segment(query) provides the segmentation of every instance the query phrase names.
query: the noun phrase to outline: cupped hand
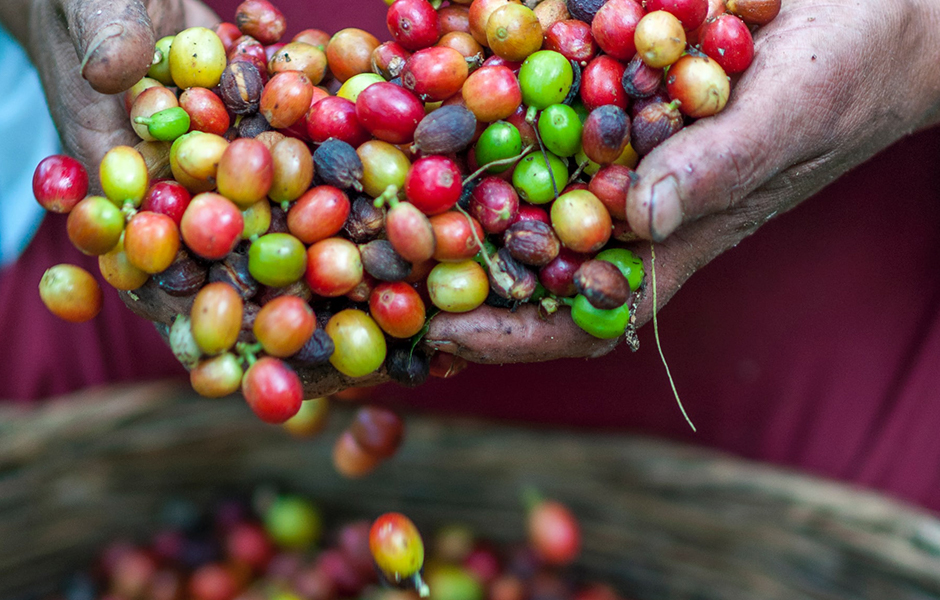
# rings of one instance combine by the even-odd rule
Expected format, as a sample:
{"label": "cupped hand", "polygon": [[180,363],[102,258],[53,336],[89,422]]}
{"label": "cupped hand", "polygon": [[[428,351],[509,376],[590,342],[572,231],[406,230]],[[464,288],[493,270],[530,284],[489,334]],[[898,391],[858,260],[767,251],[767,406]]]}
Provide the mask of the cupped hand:
{"label": "cupped hand", "polygon": [[4,0],[5,7],[0,16],[27,50],[40,75],[51,113],[59,132],[65,152],[83,161],[93,179],[97,179],[97,165],[109,148],[122,144],[134,145],[137,139],[133,132],[120,94],[145,76],[153,60],[155,41],[191,25],[212,26],[219,21],[212,11],[196,0]]}
{"label": "cupped hand", "polygon": [[[928,0],[859,3],[852,0],[784,0],[779,16],[755,35],[756,54],[753,64],[735,83],[725,111],[687,126],[640,161],[637,181],[626,198],[629,224],[641,237],[655,242],[658,308],[662,307],[697,270],[759,229],[765,222],[799,204],[851,169],[904,136],[940,121],[940,3]],[[539,361],[572,356],[596,356],[612,349],[616,343],[596,340],[577,329],[564,312],[543,320],[530,308],[513,315],[487,308],[464,315],[438,315],[433,322],[427,339],[432,346],[481,362]],[[650,273],[651,245],[648,241],[635,245],[647,268],[646,284],[639,301],[636,326],[649,322],[653,313]]]}

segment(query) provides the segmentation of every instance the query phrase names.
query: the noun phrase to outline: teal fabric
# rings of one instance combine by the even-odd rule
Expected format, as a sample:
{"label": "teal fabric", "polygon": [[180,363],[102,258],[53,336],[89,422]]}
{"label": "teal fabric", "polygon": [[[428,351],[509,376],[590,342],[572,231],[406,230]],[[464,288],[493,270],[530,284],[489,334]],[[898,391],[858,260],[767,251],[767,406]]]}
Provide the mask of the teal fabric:
{"label": "teal fabric", "polygon": [[33,171],[38,163],[45,157],[60,151],[59,139],[46,104],[38,75],[20,45],[0,26],[0,78],[6,89],[0,96],[0,266],[10,263],[22,252],[37,229],[44,212],[33,197],[31,183]]}

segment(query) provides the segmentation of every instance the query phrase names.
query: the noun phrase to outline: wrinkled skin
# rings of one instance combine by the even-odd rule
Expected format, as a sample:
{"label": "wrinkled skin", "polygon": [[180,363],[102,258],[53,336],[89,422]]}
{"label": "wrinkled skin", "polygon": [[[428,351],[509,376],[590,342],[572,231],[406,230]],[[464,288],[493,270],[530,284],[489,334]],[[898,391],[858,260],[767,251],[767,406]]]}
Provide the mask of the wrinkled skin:
{"label": "wrinkled skin", "polygon": [[[639,179],[626,200],[629,223],[642,238],[656,241],[657,302],[660,309],[696,271],[758,229],[771,218],[789,210],[849,170],[910,133],[934,125],[940,116],[940,0],[859,3],[851,0],[785,0],[778,18],[757,33],[755,64],[736,82],[726,110],[686,128],[643,159],[637,169]],[[151,0],[146,4],[133,0],[6,0],[0,3],[0,17],[29,50],[39,69],[67,151],[92,166],[114,144],[133,142],[120,97],[99,94],[124,90],[146,72],[156,39],[190,24],[211,25],[218,19],[194,0]],[[532,362],[564,357],[604,355],[621,340],[600,341],[580,331],[563,310],[546,320],[540,319],[535,308],[527,305],[515,313],[484,307],[465,315],[440,314],[433,319],[427,339],[431,346],[481,363]],[[158,320],[174,302],[152,289],[144,299],[124,298],[136,312]],[[308,395],[321,394],[364,382],[334,377],[304,377]],[[651,320],[653,305],[649,277],[637,311],[638,327]],[[648,241],[636,246],[650,271],[650,247]]]}
{"label": "wrinkled skin", "polygon": [[40,74],[52,116],[58,128],[65,152],[79,159],[86,165],[93,180],[97,179],[97,164],[109,148],[122,144],[133,145],[139,141],[132,131],[120,94],[142,78],[153,60],[155,41],[189,26],[212,26],[220,20],[204,5],[194,0],[3,0],[0,4],[0,20],[25,48]]}

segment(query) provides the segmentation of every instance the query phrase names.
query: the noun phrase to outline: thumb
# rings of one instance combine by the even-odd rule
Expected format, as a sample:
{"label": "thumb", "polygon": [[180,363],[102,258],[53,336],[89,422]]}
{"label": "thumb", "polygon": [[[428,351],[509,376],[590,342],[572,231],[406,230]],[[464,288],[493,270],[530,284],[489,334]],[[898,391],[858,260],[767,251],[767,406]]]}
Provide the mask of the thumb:
{"label": "thumb", "polygon": [[[683,224],[733,207],[782,168],[791,163],[792,139],[773,133],[787,129],[784,116],[764,105],[766,100],[738,95],[725,111],[694,123],[674,135],[642,159],[637,169],[637,179],[628,192],[626,213],[631,228],[642,237],[661,242]],[[790,141],[789,148],[783,141]]]}
{"label": "thumb", "polygon": [[115,94],[130,88],[146,74],[153,60],[155,48],[154,32],[146,8],[141,0],[61,0],[69,32],[80,62],[81,74],[97,92]]}
{"label": "thumb", "polygon": [[661,241],[682,225],[704,216],[740,207],[743,199],[764,184],[794,165],[819,158],[824,152],[826,142],[844,121],[849,120],[853,85],[848,76],[840,77],[836,67],[815,58],[823,55],[828,43],[822,27],[806,27],[806,16],[788,10],[755,36],[755,61],[735,84],[726,109],[716,115],[696,121],[667,140],[642,159],[637,169],[638,179],[628,192],[626,213],[632,229],[644,238]]}

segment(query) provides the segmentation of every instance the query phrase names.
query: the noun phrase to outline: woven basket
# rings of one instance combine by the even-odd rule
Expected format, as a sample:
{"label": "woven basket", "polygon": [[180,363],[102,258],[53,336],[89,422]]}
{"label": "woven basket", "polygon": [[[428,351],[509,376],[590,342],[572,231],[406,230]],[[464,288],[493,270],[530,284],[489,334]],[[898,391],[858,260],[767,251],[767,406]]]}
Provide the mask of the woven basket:
{"label": "woven basket", "polygon": [[372,517],[385,510],[405,510],[423,529],[444,523],[465,522],[498,542],[522,539],[521,487],[530,485],[571,505],[584,526],[583,571],[640,600],[924,599],[940,597],[940,523],[933,517],[872,494],[731,458],[710,451],[640,438],[504,427],[469,421],[442,421],[410,416],[406,443],[395,458],[366,479],[348,482],[334,473],[330,459],[332,441],[348,415],[333,418],[333,431],[307,442],[290,438],[279,428],[263,425],[237,400],[202,400],[175,384],[162,384],[91,391],[29,411],[6,408],[0,415],[0,599],[21,598],[46,591],[67,572],[84,567],[106,540],[120,537],[144,538],[155,530],[160,506],[169,498],[182,496],[201,503],[221,494],[272,481],[309,494],[336,517]]}

